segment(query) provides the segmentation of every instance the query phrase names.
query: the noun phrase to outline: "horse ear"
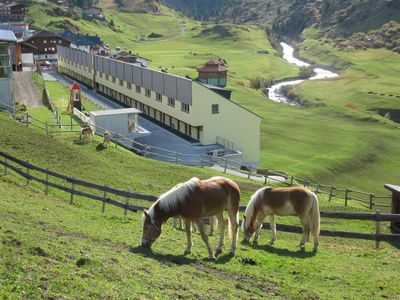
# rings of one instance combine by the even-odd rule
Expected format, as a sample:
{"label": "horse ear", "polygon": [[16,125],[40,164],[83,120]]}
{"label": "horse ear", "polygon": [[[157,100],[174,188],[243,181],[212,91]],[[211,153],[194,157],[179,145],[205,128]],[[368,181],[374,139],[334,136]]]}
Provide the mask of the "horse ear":
{"label": "horse ear", "polygon": [[150,219],[150,217],[147,210],[146,209],[142,212],[144,212],[145,217]]}

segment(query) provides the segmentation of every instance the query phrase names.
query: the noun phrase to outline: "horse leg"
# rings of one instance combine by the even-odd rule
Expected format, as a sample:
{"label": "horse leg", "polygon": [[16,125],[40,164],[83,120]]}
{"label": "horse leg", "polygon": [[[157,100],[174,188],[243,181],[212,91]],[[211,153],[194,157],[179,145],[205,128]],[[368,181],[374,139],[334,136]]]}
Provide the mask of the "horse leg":
{"label": "horse leg", "polygon": [[[187,238],[187,247],[184,253],[184,255],[186,255],[191,253],[192,244],[192,234],[191,225],[191,221],[187,219],[184,219],[185,226]],[[182,219],[180,219],[181,223],[182,225]]]}
{"label": "horse leg", "polygon": [[265,214],[259,213],[258,218],[256,225],[256,231],[255,236],[253,241],[255,244],[258,240],[261,234],[261,231],[264,219],[265,219]]}
{"label": "horse leg", "polygon": [[201,237],[204,243],[206,244],[208,252],[209,252],[209,259],[215,262],[216,258],[212,249],[209,243],[208,236],[206,233],[204,224],[202,219],[194,221],[197,225],[199,232],[200,230]]}
{"label": "horse leg", "polygon": [[298,245],[300,248],[304,248],[306,242],[309,234],[309,227],[307,217],[302,216],[301,218],[300,216],[300,220],[303,230],[303,235],[301,240],[298,244]]}
{"label": "horse leg", "polygon": [[276,240],[276,225],[274,215],[270,215],[270,224],[271,232],[272,234],[271,239],[269,243],[271,245],[273,245]]}
{"label": "horse leg", "polygon": [[[217,256],[222,253],[222,248],[224,243],[225,231],[225,222],[223,214],[223,212],[220,213],[216,215],[216,216],[220,230],[220,236],[219,243],[217,247],[215,255]],[[214,218],[213,216],[212,219]]]}
{"label": "horse leg", "polygon": [[218,220],[216,216],[211,216],[210,219],[210,235],[214,235],[216,231],[218,224]]}
{"label": "horse leg", "polygon": [[237,209],[234,210],[228,209],[230,224],[230,228],[232,240],[230,255],[235,255],[237,244],[239,224],[239,214]]}

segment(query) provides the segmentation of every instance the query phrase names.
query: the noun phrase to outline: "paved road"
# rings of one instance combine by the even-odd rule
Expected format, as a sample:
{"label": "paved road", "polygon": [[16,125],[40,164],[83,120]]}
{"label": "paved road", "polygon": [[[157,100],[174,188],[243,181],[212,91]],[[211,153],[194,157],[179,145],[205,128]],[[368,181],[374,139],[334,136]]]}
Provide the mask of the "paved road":
{"label": "paved road", "polygon": [[[201,158],[203,155],[208,158],[205,154],[210,151],[225,151],[226,155],[231,152],[216,144],[204,146],[197,142],[191,142],[158,125],[139,115],[138,119],[140,127],[144,128],[152,133],[151,135],[135,139],[136,142],[143,144],[149,145],[151,149],[148,156],[158,160],[175,162],[177,159],[182,163],[190,165],[202,165]],[[116,102],[97,93],[83,85],[80,85],[82,93],[91,101],[106,109],[111,109],[124,108],[125,106]],[[73,80],[66,76],[52,71],[47,71],[45,75],[46,80],[53,80],[55,79],[69,86],[73,83]],[[129,145],[144,151],[144,148],[135,144]],[[206,165],[211,165],[211,162],[207,162]]]}
{"label": "paved road", "polygon": [[13,72],[13,76],[14,94],[15,101],[24,104],[28,107],[38,107],[43,106],[42,95],[40,91],[37,87],[32,80],[32,76],[31,72]]}

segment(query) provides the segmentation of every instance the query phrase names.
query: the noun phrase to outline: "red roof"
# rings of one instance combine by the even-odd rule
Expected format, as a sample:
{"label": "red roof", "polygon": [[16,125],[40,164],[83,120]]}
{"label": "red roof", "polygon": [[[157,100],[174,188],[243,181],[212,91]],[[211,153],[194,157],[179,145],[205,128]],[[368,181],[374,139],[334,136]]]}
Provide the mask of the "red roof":
{"label": "red roof", "polygon": [[200,72],[226,72],[229,70],[225,67],[224,67],[220,61],[216,59],[214,59],[207,62],[206,63],[203,67],[196,69]]}

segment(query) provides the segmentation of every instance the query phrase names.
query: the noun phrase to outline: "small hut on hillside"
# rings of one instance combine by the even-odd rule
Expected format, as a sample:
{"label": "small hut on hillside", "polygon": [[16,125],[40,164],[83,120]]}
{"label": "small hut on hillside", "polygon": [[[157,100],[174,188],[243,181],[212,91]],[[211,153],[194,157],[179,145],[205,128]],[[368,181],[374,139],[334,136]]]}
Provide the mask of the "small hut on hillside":
{"label": "small hut on hillside", "polygon": [[203,67],[197,69],[198,73],[198,80],[206,84],[221,87],[225,87],[227,84],[227,78],[228,70],[219,60],[215,59],[214,59],[207,62],[206,63]]}

